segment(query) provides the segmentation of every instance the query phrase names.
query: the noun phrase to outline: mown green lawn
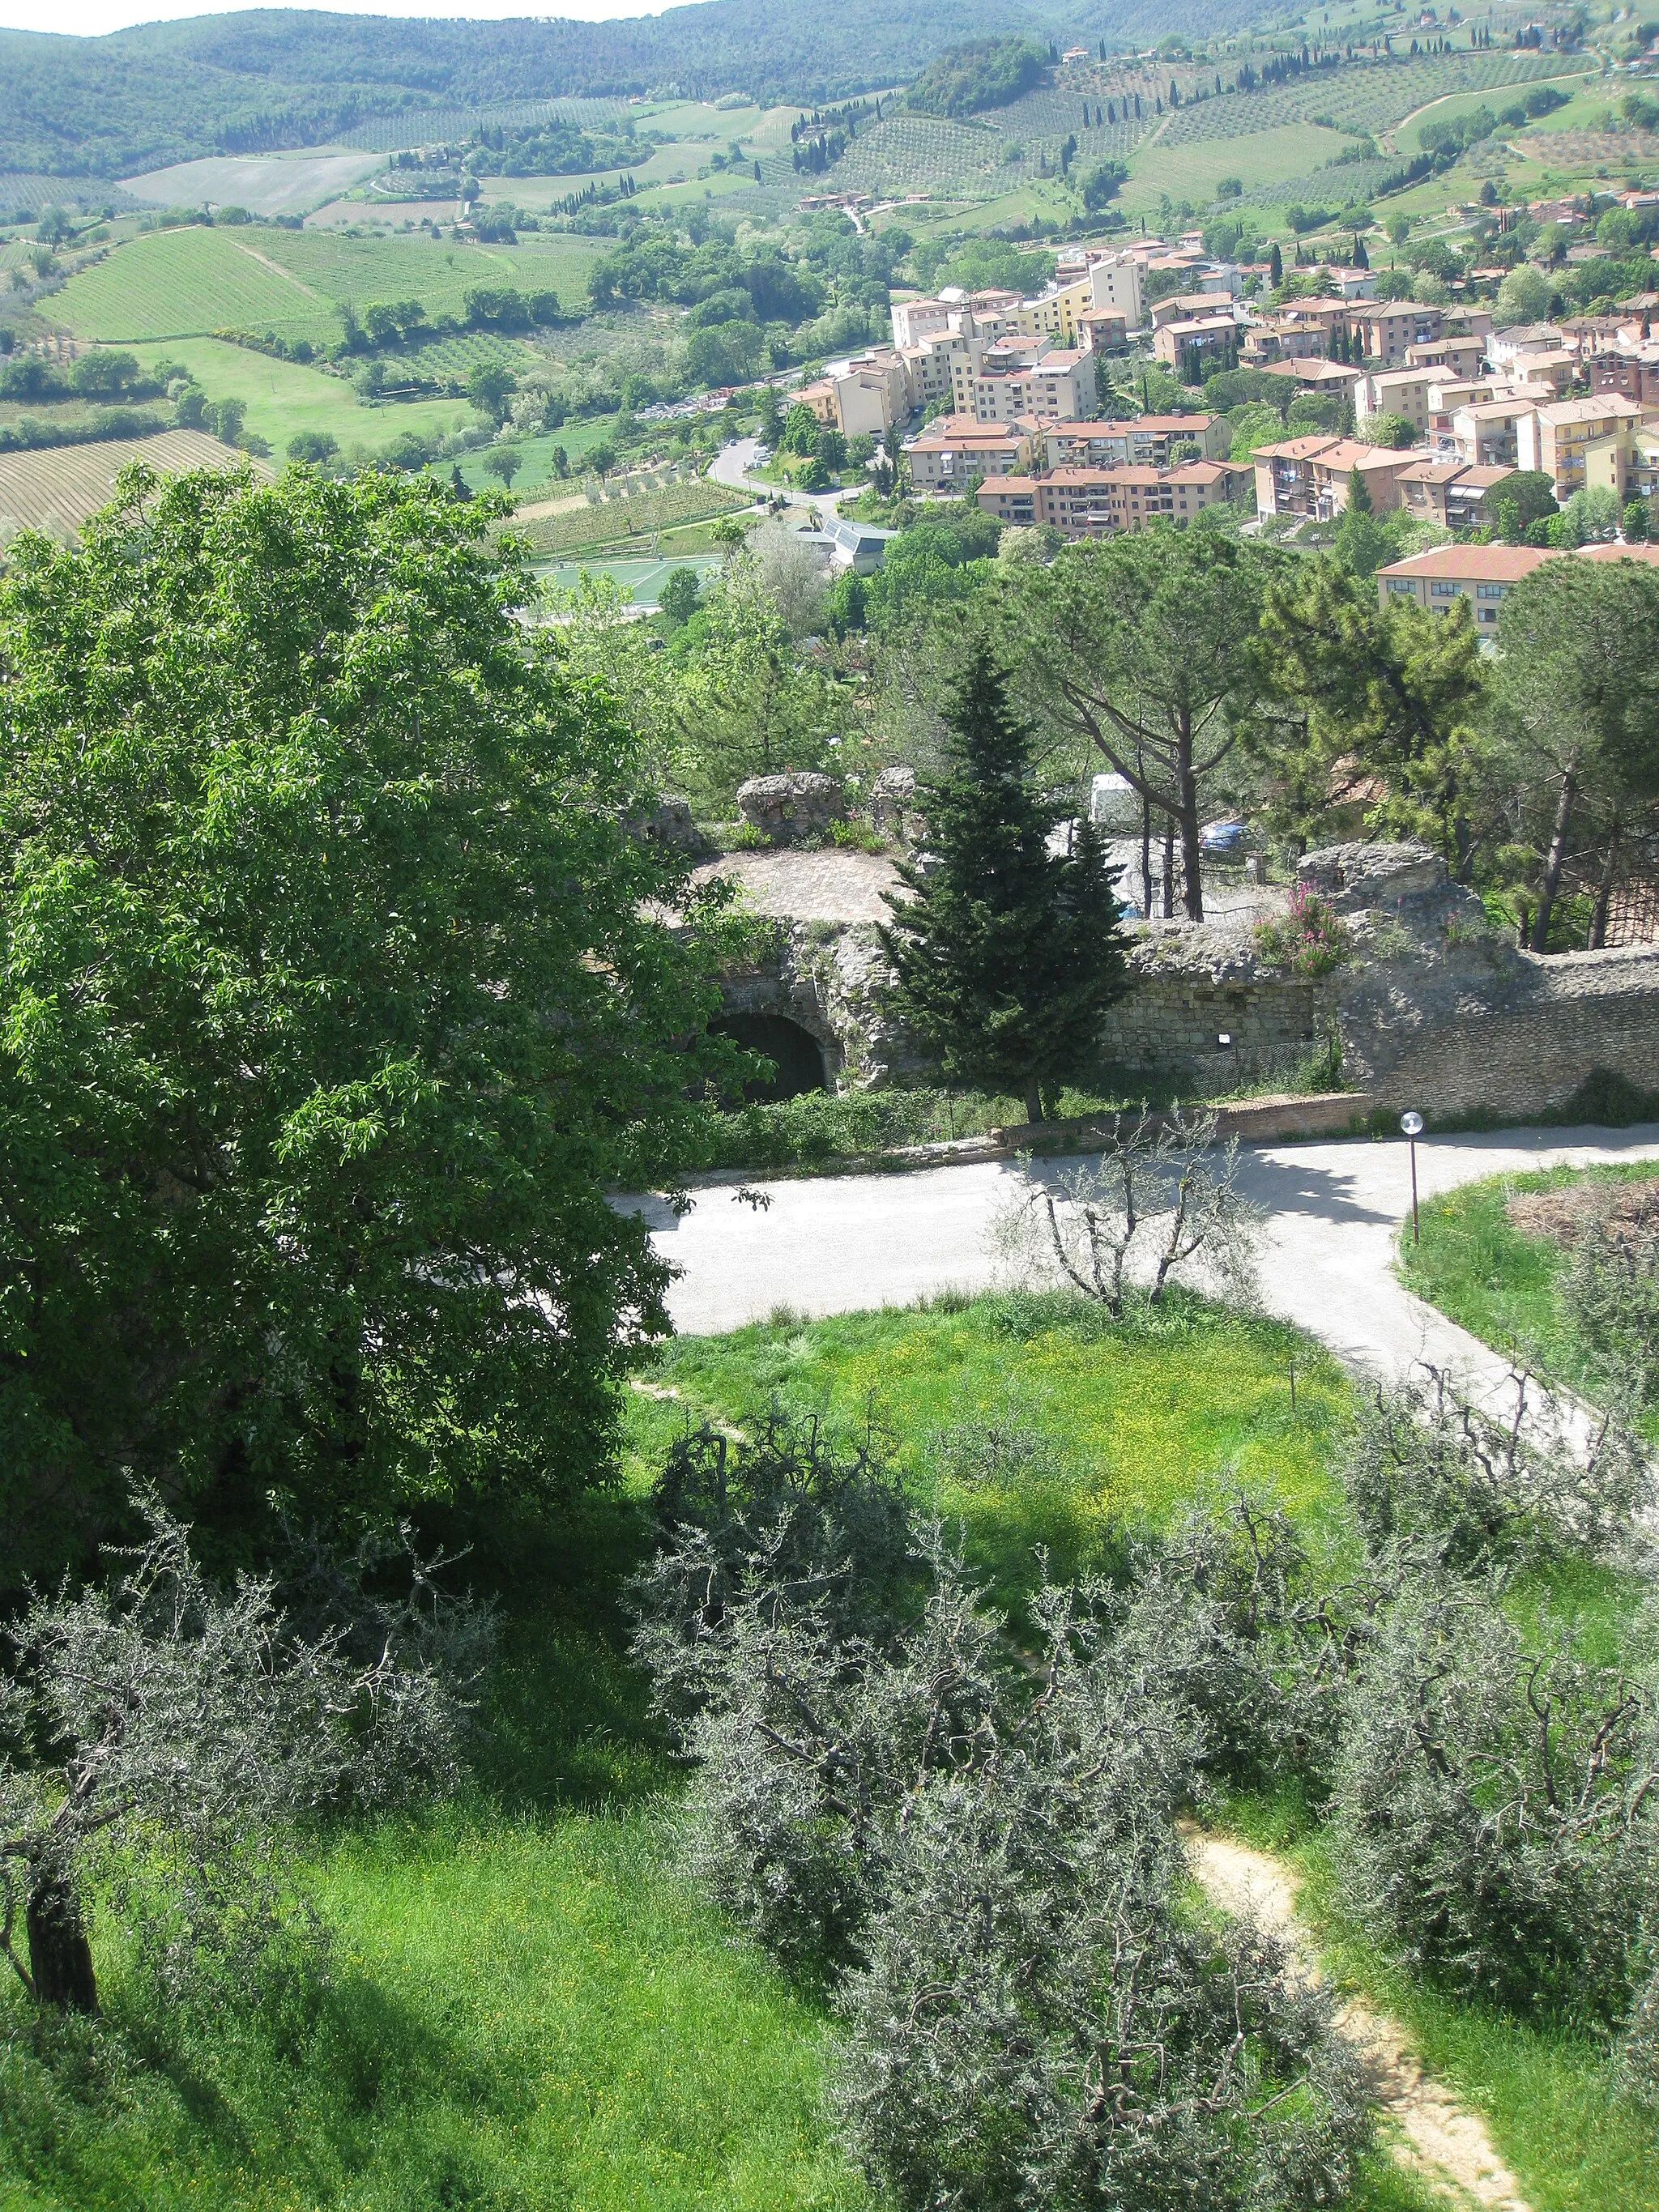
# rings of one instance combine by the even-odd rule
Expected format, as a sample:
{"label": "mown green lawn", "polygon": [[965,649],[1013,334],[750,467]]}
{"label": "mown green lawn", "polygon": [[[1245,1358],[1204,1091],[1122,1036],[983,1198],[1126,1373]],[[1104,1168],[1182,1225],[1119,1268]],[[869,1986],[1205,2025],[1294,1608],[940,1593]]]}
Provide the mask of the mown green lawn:
{"label": "mown green lawn", "polygon": [[1407,1226],[1400,1243],[1399,1272],[1408,1287],[1493,1348],[1549,1378],[1577,1389],[1595,1389],[1599,1380],[1563,1316],[1558,1289],[1570,1255],[1551,1238],[1524,1236],[1510,1222],[1505,1209],[1509,1197],[1520,1193],[1561,1188],[1581,1182],[1604,1182],[1655,1176],[1659,1163],[1635,1162],[1577,1170],[1564,1168],[1494,1178],[1463,1186],[1421,1209],[1419,1243],[1413,1246]]}
{"label": "mown green lawn", "polygon": [[360,397],[349,380],[209,337],[138,345],[131,349],[147,368],[161,359],[179,363],[199,383],[210,399],[240,398],[246,409],[246,428],[270,441],[279,465],[290,439],[302,430],[333,435],[343,452],[359,444],[378,453],[407,428],[425,436],[446,435],[473,421],[474,411],[465,399],[436,398],[373,404]]}

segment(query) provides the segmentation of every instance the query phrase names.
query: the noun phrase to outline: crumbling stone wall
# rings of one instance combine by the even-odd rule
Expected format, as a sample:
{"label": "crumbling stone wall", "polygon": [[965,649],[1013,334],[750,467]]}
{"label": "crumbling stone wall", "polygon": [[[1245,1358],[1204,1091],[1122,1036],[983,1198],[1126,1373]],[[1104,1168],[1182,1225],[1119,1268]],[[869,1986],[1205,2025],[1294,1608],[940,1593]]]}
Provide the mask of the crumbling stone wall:
{"label": "crumbling stone wall", "polygon": [[[1218,1095],[1243,1083],[1285,1079],[1336,1036],[1345,1081],[1395,1111],[1412,1105],[1438,1117],[1486,1111],[1516,1121],[1565,1105],[1598,1071],[1620,1075],[1640,1091],[1659,1091],[1659,947],[1542,957],[1520,951],[1488,923],[1477,896],[1449,882],[1440,858],[1419,847],[1362,843],[1309,854],[1302,872],[1345,917],[1352,956],[1327,976],[1310,979],[1268,964],[1249,933],[1152,923],[1133,933],[1133,992],[1109,1014],[1101,1041],[1103,1066],[1175,1081],[1194,1095]],[[831,1082],[848,1088],[927,1079],[928,1062],[885,1011],[886,971],[872,924],[780,921],[766,956],[725,982],[728,1010],[781,1012],[799,1022],[823,1045]]]}

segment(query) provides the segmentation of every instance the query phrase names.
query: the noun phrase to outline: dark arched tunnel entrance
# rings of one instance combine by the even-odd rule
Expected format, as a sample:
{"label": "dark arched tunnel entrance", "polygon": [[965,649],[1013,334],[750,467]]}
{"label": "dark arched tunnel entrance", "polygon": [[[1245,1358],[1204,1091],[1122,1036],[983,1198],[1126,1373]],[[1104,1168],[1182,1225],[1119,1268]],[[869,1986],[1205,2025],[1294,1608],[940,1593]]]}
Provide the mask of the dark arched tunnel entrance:
{"label": "dark arched tunnel entrance", "polygon": [[744,1085],[744,1103],[773,1103],[828,1088],[823,1049],[810,1032],[789,1018],[769,1012],[725,1015],[709,1023],[711,1032],[727,1036],[745,1050],[759,1054],[773,1064],[776,1073],[769,1080],[757,1080]]}

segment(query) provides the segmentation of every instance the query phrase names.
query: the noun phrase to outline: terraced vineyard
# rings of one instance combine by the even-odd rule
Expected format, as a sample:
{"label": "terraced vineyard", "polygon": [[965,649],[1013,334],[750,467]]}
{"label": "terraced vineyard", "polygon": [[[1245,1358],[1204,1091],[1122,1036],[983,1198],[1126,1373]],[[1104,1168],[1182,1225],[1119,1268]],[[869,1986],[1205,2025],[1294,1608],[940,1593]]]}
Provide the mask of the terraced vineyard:
{"label": "terraced vineyard", "polygon": [[[329,301],[240,243],[229,230],[194,228],[139,236],[73,276],[53,302],[53,314],[82,337],[123,341],[187,337],[228,327],[272,330],[280,335],[325,340],[338,335],[338,321]],[[265,239],[298,234],[261,231],[261,252]]]}
{"label": "terraced vineyard", "polygon": [[1166,117],[1157,143],[1167,149],[1218,137],[1250,136],[1283,124],[1324,118],[1355,134],[1388,131],[1428,102],[1459,92],[1481,92],[1592,68],[1591,58],[1510,51],[1352,62],[1331,73],[1315,73],[1292,82],[1246,94],[1229,94],[1188,104]]}
{"label": "terraced vineyard", "polygon": [[753,503],[742,495],[704,478],[592,504],[566,513],[538,518],[524,526],[523,534],[535,551],[564,555],[623,544],[675,526],[712,519]]}
{"label": "terraced vineyard", "polygon": [[586,239],[563,237],[534,247],[466,246],[418,239],[356,239],[327,231],[297,231],[263,227],[236,230],[196,228],[141,235],[70,280],[53,310],[81,337],[126,341],[202,336],[224,329],[247,330],[323,345],[340,337],[339,306],[418,298],[430,315],[465,313],[465,294],[480,284],[555,290],[574,307],[584,296],[586,271],[599,247]]}
{"label": "terraced vineyard", "polygon": [[0,532],[30,528],[61,538],[74,535],[94,512],[109,502],[119,469],[137,458],[166,475],[206,467],[259,466],[203,432],[174,430],[151,438],[117,441],[0,456]]}
{"label": "terraced vineyard", "polygon": [[334,137],[335,145],[366,151],[386,152],[466,137],[482,125],[514,125],[551,120],[568,122],[580,128],[617,124],[633,112],[624,99],[572,99],[501,102],[481,106],[450,106],[425,111],[401,110],[395,115],[374,118]]}
{"label": "terraced vineyard", "polygon": [[441,381],[455,378],[464,381],[483,362],[498,362],[519,376],[544,360],[533,345],[522,340],[498,337],[487,332],[469,332],[450,336],[386,356],[388,373],[394,381],[402,369],[418,379]]}

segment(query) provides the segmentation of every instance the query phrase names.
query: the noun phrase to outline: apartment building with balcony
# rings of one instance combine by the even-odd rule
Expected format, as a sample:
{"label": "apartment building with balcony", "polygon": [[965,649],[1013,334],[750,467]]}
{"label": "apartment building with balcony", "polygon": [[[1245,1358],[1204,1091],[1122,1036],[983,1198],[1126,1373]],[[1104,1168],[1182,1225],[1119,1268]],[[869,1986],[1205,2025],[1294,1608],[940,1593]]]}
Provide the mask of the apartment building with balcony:
{"label": "apartment building with balcony", "polygon": [[1585,451],[1590,444],[1622,436],[1627,449],[1630,431],[1643,417],[1642,404],[1617,393],[1607,393],[1537,406],[1516,423],[1517,465],[1525,469],[1540,471],[1553,477],[1557,501],[1563,501],[1585,485]]}
{"label": "apartment building with balcony", "polygon": [[1404,469],[1428,457],[1425,453],[1373,447],[1352,439],[1312,434],[1257,448],[1254,459],[1257,512],[1261,515],[1304,515],[1328,520],[1346,510],[1351,477],[1356,470],[1368,489],[1375,511],[1387,512],[1402,504],[1398,478]]}
{"label": "apartment building with balcony", "polygon": [[1439,306],[1408,301],[1355,303],[1347,309],[1347,325],[1365,360],[1386,368],[1405,365],[1409,348],[1437,341],[1443,334],[1444,314]]}
{"label": "apartment building with balcony", "polygon": [[1510,591],[1548,561],[1566,558],[1605,562],[1629,559],[1659,566],[1659,544],[1596,544],[1568,551],[1498,544],[1449,546],[1431,549],[1379,568],[1376,579],[1380,606],[1385,609],[1395,599],[1405,599],[1431,611],[1446,612],[1461,603],[1468,603],[1478,631],[1489,635],[1497,628],[1503,602]]}
{"label": "apartment building with balcony", "polygon": [[1154,332],[1153,352],[1158,360],[1175,370],[1195,357],[1202,371],[1203,364],[1213,356],[1233,356],[1245,334],[1245,327],[1234,313],[1204,314],[1167,323]]}
{"label": "apartment building with balcony", "polygon": [[1396,478],[1401,507],[1414,518],[1457,532],[1484,526],[1487,520],[1486,502],[1489,493],[1515,472],[1510,467],[1474,467],[1456,459],[1419,459],[1400,471]]}
{"label": "apartment building with balcony", "polygon": [[1103,468],[1061,468],[1042,474],[985,482],[975,496],[985,511],[1006,525],[1046,525],[1073,538],[1105,537],[1121,532],[1137,532],[1158,521],[1185,522],[1206,507],[1227,501],[1234,483],[1247,472],[1224,461],[1187,461],[1167,468],[1127,465]]}
{"label": "apartment building with balcony", "polygon": [[1095,362],[1091,354],[1074,349],[1056,347],[1041,337],[1003,337],[988,344],[970,338],[965,356],[952,356],[952,411],[983,422],[1008,422],[1022,416],[1083,419],[1093,417],[1097,398]]}
{"label": "apartment building with balcony", "polygon": [[1076,466],[1168,465],[1172,443],[1195,443],[1203,459],[1225,459],[1230,441],[1228,427],[1222,416],[1214,414],[1147,415],[1131,421],[1070,421],[1048,425],[1042,439],[1049,468]]}
{"label": "apartment building with balcony", "polygon": [[980,478],[991,481],[1030,471],[1038,456],[1039,426],[1030,420],[989,425],[963,416],[939,417],[905,445],[913,489],[920,495],[960,495],[969,483]]}
{"label": "apartment building with balcony", "polygon": [[1427,437],[1432,412],[1431,395],[1437,393],[1447,380],[1447,371],[1439,366],[1403,366],[1371,372],[1365,377],[1363,411],[1375,416],[1395,415],[1411,423],[1420,437]]}

